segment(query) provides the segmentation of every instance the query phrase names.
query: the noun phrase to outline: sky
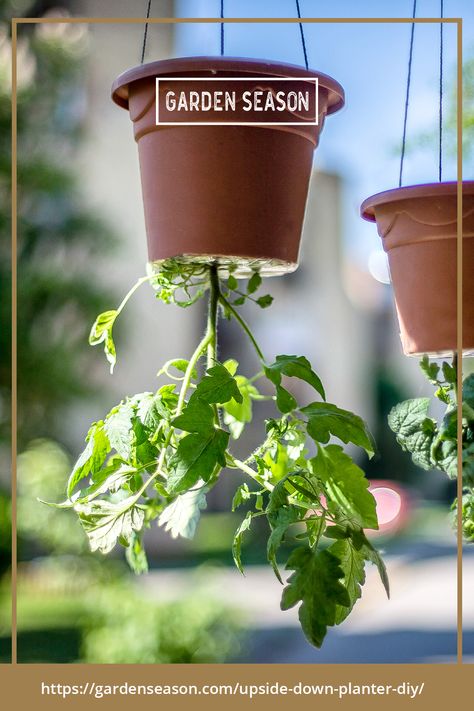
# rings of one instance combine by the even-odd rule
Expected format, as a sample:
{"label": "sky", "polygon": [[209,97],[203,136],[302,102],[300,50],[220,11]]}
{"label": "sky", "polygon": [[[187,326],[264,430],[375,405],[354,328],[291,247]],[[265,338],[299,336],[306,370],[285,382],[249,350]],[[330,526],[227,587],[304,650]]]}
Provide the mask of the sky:
{"label": "sky", "polygon": [[[371,254],[381,248],[375,227],[359,218],[359,203],[372,194],[398,186],[398,179],[411,25],[407,24],[305,24],[304,29],[310,68],[329,74],[342,84],[346,93],[346,104],[343,110],[327,119],[315,157],[316,168],[340,174],[343,179],[344,238],[347,254],[366,268]],[[439,108],[439,24],[416,25],[407,129],[408,143],[413,145],[420,134],[433,134],[433,149],[409,151],[405,161],[403,183],[407,185],[438,180],[438,157],[436,143]],[[298,24],[254,24],[244,23],[225,26],[225,55],[271,59],[303,65],[304,57]],[[411,17],[413,2],[408,0],[299,0],[303,17]],[[220,51],[220,26],[205,23],[178,26],[176,40],[176,56],[217,55]],[[295,0],[225,0],[224,7],[226,17],[296,17]],[[456,26],[444,24],[444,114],[455,94],[456,48]],[[444,17],[463,17],[464,56],[474,56],[474,3],[467,0],[444,0]],[[214,17],[219,15],[220,0],[177,0],[177,16]],[[456,146],[445,141],[443,148],[443,180],[457,179],[453,155]],[[417,0],[417,17],[439,17],[440,0]]]}

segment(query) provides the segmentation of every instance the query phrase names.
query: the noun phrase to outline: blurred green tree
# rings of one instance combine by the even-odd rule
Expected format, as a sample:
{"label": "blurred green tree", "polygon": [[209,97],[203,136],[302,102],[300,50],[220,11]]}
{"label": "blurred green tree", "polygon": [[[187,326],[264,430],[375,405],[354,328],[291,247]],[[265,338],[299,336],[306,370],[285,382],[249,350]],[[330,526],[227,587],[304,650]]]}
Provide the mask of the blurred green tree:
{"label": "blurred green tree", "polygon": [[[19,31],[17,59],[18,73],[18,104],[17,115],[18,137],[18,250],[17,266],[18,280],[18,432],[20,450],[31,438],[45,436],[62,439],[65,435],[61,426],[65,409],[73,400],[91,395],[91,379],[86,375],[91,362],[88,350],[80,347],[86,340],[88,331],[95,317],[111,300],[111,296],[93,273],[93,265],[116,242],[112,232],[104,220],[92,213],[82,197],[75,161],[84,136],[87,28],[81,25],[46,24],[42,25],[22,25]],[[18,15],[18,1],[4,0],[0,8],[0,229],[6,233],[10,225],[10,133],[11,45],[8,21],[13,14]],[[9,441],[11,276],[8,240],[2,242],[0,260],[0,441]],[[21,2],[23,13],[34,10],[31,2]]]}

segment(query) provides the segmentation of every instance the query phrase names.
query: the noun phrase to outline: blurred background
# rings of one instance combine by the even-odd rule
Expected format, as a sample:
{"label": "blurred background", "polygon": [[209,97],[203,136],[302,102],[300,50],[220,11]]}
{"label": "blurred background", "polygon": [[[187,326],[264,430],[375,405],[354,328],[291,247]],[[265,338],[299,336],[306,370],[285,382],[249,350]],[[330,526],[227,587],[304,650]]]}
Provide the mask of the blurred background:
{"label": "blurred background", "polygon": [[[395,504],[384,532],[375,541],[386,553],[393,597],[387,602],[374,570],[369,570],[363,597],[346,623],[329,632],[322,651],[309,647],[300,631],[296,612],[279,612],[280,587],[265,561],[264,533],[256,527],[244,545],[245,579],[233,566],[229,546],[242,514],[228,514],[235,484],[224,479],[212,493],[194,541],[174,540],[156,526],[145,535],[152,571],[138,579],[128,572],[121,550],[107,558],[89,553],[86,539],[73,514],[41,506],[36,499],[63,499],[65,482],[89,426],[127,394],[155,389],[156,372],[165,360],[191,353],[204,325],[204,306],[179,311],[157,302],[146,286],[136,294],[115,330],[120,358],[112,379],[102,353],[86,345],[90,326],[99,311],[114,307],[145,269],[146,249],[137,154],[128,114],[110,102],[110,86],[116,75],[140,61],[143,26],[122,24],[20,25],[18,47],[18,175],[19,179],[18,310],[19,467],[18,472],[18,653],[20,662],[176,663],[181,662],[453,662],[456,654],[456,541],[448,513],[455,489],[442,473],[420,471],[400,449],[386,423],[391,407],[405,398],[432,394],[415,360],[402,355],[385,258],[374,226],[359,219],[359,205],[367,195],[397,186],[405,93],[410,27],[386,23],[381,25],[304,25],[310,66],[335,77],[346,89],[346,108],[327,122],[315,157],[298,272],[266,282],[276,301],[270,310],[244,313],[269,359],[280,351],[307,355],[323,380],[330,400],[365,417],[376,439],[380,456],[359,462],[374,484],[395,490]],[[437,180],[437,147],[439,25],[416,26],[404,183]],[[0,224],[5,235],[9,229],[10,17],[55,15],[144,17],[146,4],[121,0],[1,1],[0,41]],[[10,544],[9,448],[10,296],[8,237],[2,241],[0,267],[1,309],[0,648],[2,662],[10,656]],[[298,25],[241,23],[225,27],[225,54],[304,63]],[[146,59],[219,54],[219,25],[150,25]],[[474,8],[461,0],[444,0],[446,17],[464,16],[465,96],[465,177],[473,179],[469,144],[474,134]],[[444,178],[455,179],[455,115],[456,27],[445,24]],[[225,0],[227,17],[295,16],[294,1]],[[467,661],[474,661],[474,555],[466,546],[464,558],[464,646]],[[220,3],[213,0],[153,0],[152,16],[217,16]],[[220,331],[220,358],[236,357],[247,374],[256,365],[237,331],[224,323]],[[412,1],[359,0],[358,16],[410,17]],[[300,2],[303,16],[353,17],[353,1],[314,2]],[[439,2],[418,1],[418,16],[438,16]],[[240,446],[247,452],[262,434],[252,430]]]}

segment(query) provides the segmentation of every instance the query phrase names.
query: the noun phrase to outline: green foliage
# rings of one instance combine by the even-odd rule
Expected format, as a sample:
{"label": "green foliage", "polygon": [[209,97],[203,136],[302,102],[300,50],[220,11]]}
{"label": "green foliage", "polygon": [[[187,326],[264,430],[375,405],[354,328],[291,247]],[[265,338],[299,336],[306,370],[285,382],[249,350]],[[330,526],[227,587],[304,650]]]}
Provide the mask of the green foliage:
{"label": "green foliage", "polygon": [[363,448],[370,457],[374,455],[374,443],[366,425],[360,417],[346,410],[340,409],[335,404],[314,402],[300,410],[309,417],[307,428],[309,434],[316,442],[327,443],[332,435],[336,437],[345,443],[352,443]]}
{"label": "green foliage", "polygon": [[[74,509],[88,537],[91,549],[107,553],[118,543],[126,547],[126,558],[137,574],[147,570],[141,535],[155,521],[173,536],[193,537],[208,493],[228,470],[239,470],[250,478],[236,489],[231,510],[246,506],[231,549],[237,568],[243,573],[242,543],[255,518],[264,517],[268,525],[267,558],[281,584],[279,558],[290,549],[286,567],[294,572],[283,592],[282,610],[301,603],[299,616],[308,641],[320,647],[328,628],[342,621],[360,596],[368,560],[376,565],[388,593],[386,571],[380,558],[366,538],[363,529],[378,529],[375,502],[363,472],[332,438],[358,446],[370,456],[375,452],[372,438],[362,418],[325,401],[301,406],[283,378],[303,380],[324,400],[323,384],[305,356],[278,355],[274,362],[267,362],[248,327],[235,307],[249,299],[264,308],[256,294],[263,281],[255,272],[243,290],[232,272],[225,283],[220,281],[216,266],[191,265],[169,260],[158,273],[140,279],[116,311],[105,312],[93,325],[94,343],[103,342],[110,362],[111,325],[139,284],[150,281],[160,300],[186,307],[209,291],[209,314],[207,331],[189,360],[179,359],[167,362],[158,375],[172,380],[156,390],[126,398],[101,420],[90,427],[85,447],[70,475],[66,500],[59,507]],[[260,371],[250,378],[240,373],[235,359],[222,364],[217,361],[216,324],[219,310],[241,326],[260,358]],[[230,442],[238,437],[254,416],[255,404],[264,398],[275,402],[274,417],[266,421],[263,442],[242,461],[233,454]],[[262,396],[256,383],[265,377],[274,396]],[[316,457],[309,453],[316,444]]]}
{"label": "green foliage", "polygon": [[112,329],[119,312],[116,310],[111,310],[100,314],[93,325],[89,337],[89,345],[97,345],[103,342],[106,356],[107,359],[110,364],[110,372],[113,373],[113,369],[116,361],[116,349],[112,334]]}
{"label": "green foliage", "polygon": [[[221,663],[238,658],[241,643],[245,638],[242,620],[237,611],[212,594],[206,581],[212,576],[212,569],[198,570],[191,577],[189,590],[175,591],[171,601],[161,590],[161,599],[123,573],[122,566],[114,562],[74,556],[50,556],[36,560],[32,568],[20,567],[18,578],[19,661],[24,662],[38,662],[64,661],[64,657],[72,652],[69,662],[108,664],[167,664]],[[11,612],[11,600],[6,596],[0,607],[0,631],[5,635]],[[65,632],[72,636],[70,645],[63,644]],[[44,639],[38,646],[38,637]]]}
{"label": "green foliage", "polygon": [[117,503],[104,500],[98,500],[86,503],[76,504],[75,508],[82,526],[88,537],[92,552],[97,550],[105,554],[111,551],[119,540],[124,546],[129,546],[136,531],[140,531],[144,523],[144,511],[136,505],[134,498],[130,497]]}
{"label": "green foliage", "polygon": [[361,528],[378,529],[375,498],[368,490],[368,482],[363,472],[338,445],[329,445],[325,447],[318,447],[318,455],[311,462],[313,473],[324,486],[325,491],[329,494],[328,508],[333,508],[334,516],[338,523],[347,524]]}
{"label": "green foliage", "polygon": [[301,602],[299,610],[299,617],[302,628],[308,640],[317,647],[321,647],[328,627],[336,624],[336,613],[339,606],[349,607],[350,603],[349,593],[345,586],[341,583],[344,573],[340,565],[340,559],[327,550],[315,551],[309,548],[295,548],[290,556],[286,565],[287,569],[295,571],[288,580],[288,585],[284,588],[281,604],[282,610],[286,610]]}
{"label": "green foliage", "polygon": [[110,663],[115,664],[178,664],[221,663],[238,655],[242,634],[241,624],[233,611],[198,587],[192,593],[173,602],[157,603],[136,591],[132,586],[121,585],[104,591],[89,614],[83,641],[83,661],[92,664]]}
{"label": "green foliage", "polygon": [[27,449],[18,456],[18,484],[17,521],[20,540],[28,540],[41,549],[46,549],[58,554],[81,554],[88,550],[87,540],[84,536],[73,512],[61,510],[55,507],[38,506],[37,497],[52,500],[64,495],[64,482],[68,475],[71,465],[69,457],[63,448],[56,443],[48,440],[37,440],[30,443]]}
{"label": "green foliage", "polygon": [[[402,449],[410,453],[414,463],[426,470],[437,468],[445,473],[452,479],[456,480],[458,475],[458,421],[457,398],[457,361],[455,357],[452,364],[445,362],[440,365],[432,361],[425,355],[421,360],[420,367],[432,385],[436,388],[434,396],[446,406],[445,414],[439,423],[429,416],[430,398],[418,398],[405,401],[395,406],[389,414],[388,423]],[[461,513],[463,530],[466,540],[470,541],[474,539],[474,390],[474,373],[465,378],[462,384],[462,412],[461,433],[463,500]],[[453,507],[456,512],[458,507],[455,500]]]}

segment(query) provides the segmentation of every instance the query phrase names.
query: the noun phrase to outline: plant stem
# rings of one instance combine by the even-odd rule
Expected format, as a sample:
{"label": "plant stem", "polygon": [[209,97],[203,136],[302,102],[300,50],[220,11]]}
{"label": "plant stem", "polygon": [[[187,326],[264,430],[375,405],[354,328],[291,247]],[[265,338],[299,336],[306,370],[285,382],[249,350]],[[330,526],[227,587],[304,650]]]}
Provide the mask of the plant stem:
{"label": "plant stem", "polygon": [[207,348],[207,367],[208,369],[215,365],[217,358],[217,330],[218,304],[219,298],[221,294],[219,281],[217,264],[213,263],[210,267],[210,291],[208,312],[207,325],[207,334],[209,334],[209,342]]}
{"label": "plant stem", "polygon": [[454,369],[456,374],[456,378],[454,384],[454,388],[455,400],[457,403],[458,397],[458,352],[455,350],[453,353],[453,357],[452,366]]}
{"label": "plant stem", "polygon": [[[218,272],[218,266],[214,262],[210,267],[209,275],[210,279],[210,289],[207,324],[207,333],[209,336],[209,341],[207,347],[207,370],[216,364],[217,358],[217,332],[218,310],[219,298],[221,293]],[[215,423],[218,427],[220,424],[220,420],[218,407],[215,403],[213,407]]]}
{"label": "plant stem", "polygon": [[250,476],[253,479],[261,486],[264,486],[269,492],[273,491],[274,487],[271,483],[267,481],[262,479],[253,468],[249,466],[244,462],[233,457],[232,458],[232,464],[239,469]]}
{"label": "plant stem", "polygon": [[209,344],[211,339],[211,335],[207,329],[206,332],[190,359],[182,382],[175,416],[177,417],[181,414],[184,404],[187,390],[189,389],[193,371],[200,357],[202,356]]}
{"label": "plant stem", "polygon": [[258,344],[249,327],[245,321],[240,315],[237,311],[223,295],[224,294],[220,293],[219,298],[221,302],[230,312],[238,322],[249,338],[253,345],[255,349],[260,360],[264,363],[265,359],[263,354]]}
{"label": "plant stem", "polygon": [[[206,332],[189,360],[182,382],[176,410],[175,417],[180,415],[184,407],[187,390],[189,389],[193,371],[199,359],[207,349],[208,361],[208,367],[211,367],[216,358],[217,338],[217,308],[220,291],[216,265],[212,265],[210,271],[210,294],[208,318]],[[143,488],[143,490],[159,475],[164,464],[167,449],[171,441],[173,430],[170,429],[163,445],[158,462],[157,470],[149,479]],[[216,417],[217,419],[217,408],[215,405]]]}
{"label": "plant stem", "polygon": [[[239,469],[250,476],[253,479],[261,486],[263,486],[268,492],[272,492],[276,486],[268,481],[261,478],[253,468],[249,466],[244,462],[233,457],[232,458],[232,465]],[[308,510],[308,507],[303,505],[302,502],[295,498],[290,494],[288,494],[288,502],[293,505]],[[316,499],[319,505],[319,498],[316,495]],[[328,512],[322,507],[324,511]]]}
{"label": "plant stem", "polygon": [[120,304],[117,309],[117,315],[121,313],[126,304],[131,297],[140,286],[146,282],[151,280],[157,276],[155,275],[151,275],[149,276],[145,276],[140,278],[135,284],[128,292],[125,296]]}

